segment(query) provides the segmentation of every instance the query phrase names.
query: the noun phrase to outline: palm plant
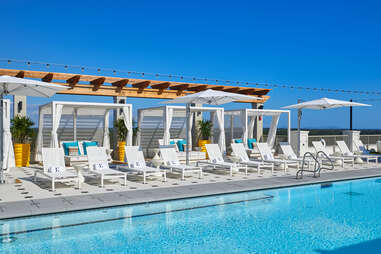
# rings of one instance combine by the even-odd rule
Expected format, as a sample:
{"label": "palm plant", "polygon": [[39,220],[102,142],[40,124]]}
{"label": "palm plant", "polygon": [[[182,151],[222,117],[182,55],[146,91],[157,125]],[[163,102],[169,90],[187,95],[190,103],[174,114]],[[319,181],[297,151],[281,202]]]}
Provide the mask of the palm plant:
{"label": "palm plant", "polygon": [[33,129],[31,128],[34,124],[29,117],[23,116],[15,116],[11,121],[11,133],[13,138],[13,142],[17,144],[24,144],[30,142],[31,139],[33,135]]}
{"label": "palm plant", "polygon": [[114,126],[117,130],[118,141],[124,141],[126,140],[128,131],[124,123],[124,121],[123,119],[119,119],[115,122]]}
{"label": "palm plant", "polygon": [[200,120],[198,121],[199,131],[199,135],[202,139],[203,140],[208,140],[210,138],[212,130],[213,125],[212,121],[208,120]]}

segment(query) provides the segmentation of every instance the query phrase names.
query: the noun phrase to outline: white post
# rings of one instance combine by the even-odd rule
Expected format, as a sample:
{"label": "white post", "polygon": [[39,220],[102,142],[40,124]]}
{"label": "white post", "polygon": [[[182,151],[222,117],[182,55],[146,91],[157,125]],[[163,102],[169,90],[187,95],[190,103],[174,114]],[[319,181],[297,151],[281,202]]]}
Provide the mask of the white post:
{"label": "white post", "polygon": [[0,152],[0,162],[1,168],[0,183],[5,183],[4,172],[3,166],[3,162],[4,158],[3,159],[4,146],[4,142],[3,135],[4,131],[3,124],[3,110],[4,112],[3,106],[4,108],[3,101],[3,94],[1,94],[0,97],[0,134],[0,147],[1,145]]}
{"label": "white post", "polygon": [[77,109],[74,109],[73,112],[73,133],[74,141],[77,141]]}
{"label": "white post", "polygon": [[288,127],[287,136],[288,144],[291,144],[291,118],[290,114],[291,114],[289,110],[288,113]]}
{"label": "white post", "polygon": [[189,165],[189,156],[190,146],[189,142],[190,138],[190,117],[190,104],[186,104],[186,118],[187,122],[186,127],[186,165]]}

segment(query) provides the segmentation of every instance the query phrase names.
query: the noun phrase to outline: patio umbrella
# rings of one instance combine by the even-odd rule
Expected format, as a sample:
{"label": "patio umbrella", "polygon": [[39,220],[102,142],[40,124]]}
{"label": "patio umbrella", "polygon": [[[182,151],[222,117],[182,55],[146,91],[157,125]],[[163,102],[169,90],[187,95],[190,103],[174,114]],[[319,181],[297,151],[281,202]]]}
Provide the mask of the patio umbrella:
{"label": "patio umbrella", "polygon": [[40,81],[7,76],[0,76],[0,145],[0,162],[1,168],[0,183],[3,183],[4,179],[3,174],[3,104],[2,102],[4,95],[17,95],[24,96],[47,97],[51,97],[57,92],[62,90],[67,89],[67,87],[51,83],[44,82]]}
{"label": "patio umbrella", "polygon": [[[336,108],[343,107],[364,106],[371,106],[371,105],[353,102],[351,101],[346,101],[327,98],[323,98],[315,100],[314,100],[291,105],[283,107],[285,109],[298,109],[298,131],[300,131],[301,127],[301,123],[302,109],[307,109],[322,110]],[[298,153],[300,150],[300,139],[298,142]],[[300,135],[298,135],[298,140],[300,137]]]}
{"label": "patio umbrella", "polygon": [[186,122],[187,120],[186,129],[187,136],[186,139],[186,164],[189,165],[189,147],[190,147],[188,143],[190,138],[189,132],[190,126],[190,104],[201,104],[220,105],[236,101],[247,101],[251,100],[260,99],[259,97],[240,94],[226,92],[209,89],[204,91],[203,91],[186,96],[176,98],[172,100],[163,102],[161,103],[168,104],[182,103],[186,104]]}
{"label": "patio umbrella", "polygon": [[301,114],[301,110],[304,109],[308,109],[321,110],[335,108],[343,107],[364,106],[371,106],[371,105],[353,102],[351,101],[346,101],[327,98],[323,98],[315,100],[314,100],[291,105],[283,107],[285,109],[297,109],[299,110],[298,117],[298,130],[300,131]]}

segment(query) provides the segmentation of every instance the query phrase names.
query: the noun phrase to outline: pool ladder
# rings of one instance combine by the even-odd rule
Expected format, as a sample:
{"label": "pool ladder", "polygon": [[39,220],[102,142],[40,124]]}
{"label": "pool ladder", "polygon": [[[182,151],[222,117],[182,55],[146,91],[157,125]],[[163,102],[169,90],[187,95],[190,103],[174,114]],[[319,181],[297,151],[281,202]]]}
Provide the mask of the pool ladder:
{"label": "pool ladder", "polygon": [[[306,152],[303,157],[302,165],[302,169],[298,170],[296,174],[296,179],[302,179],[303,177],[303,172],[309,172],[313,173],[313,177],[319,177],[322,169],[330,170],[334,170],[334,166],[333,162],[326,153],[322,151],[318,151],[315,156],[311,153],[310,152]],[[306,163],[307,163],[309,167],[311,161],[305,161],[311,158],[314,162],[314,166],[313,170],[308,169],[304,169]],[[323,165],[323,161],[328,162],[329,166],[330,167],[324,167]],[[321,158],[320,160],[319,162],[319,158]]]}

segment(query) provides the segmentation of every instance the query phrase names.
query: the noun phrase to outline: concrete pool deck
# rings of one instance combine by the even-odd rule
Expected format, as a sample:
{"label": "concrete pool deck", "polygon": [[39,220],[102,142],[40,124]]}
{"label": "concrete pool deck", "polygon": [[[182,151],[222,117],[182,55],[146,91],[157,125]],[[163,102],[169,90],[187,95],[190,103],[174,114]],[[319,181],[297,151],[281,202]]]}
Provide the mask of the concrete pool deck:
{"label": "concrete pool deck", "polygon": [[87,184],[79,190],[71,186],[58,188],[56,192],[51,192],[47,186],[48,182],[42,182],[42,186],[31,182],[29,169],[22,169],[14,174],[18,179],[22,179],[22,183],[18,184],[14,183],[10,184],[0,185],[0,219],[6,219],[20,217],[98,208],[154,202],[185,198],[258,190],[302,185],[381,176],[381,168],[376,164],[358,166],[354,168],[342,168],[334,171],[322,172],[320,177],[314,178],[306,174],[303,179],[295,180],[295,170],[291,170],[288,175],[283,175],[283,171],[279,171],[277,176],[273,176],[267,171],[261,178],[255,173],[251,173],[247,176],[241,173],[231,176],[224,174],[207,173],[203,179],[192,176],[185,181],[181,181],[175,177],[171,178],[165,184],[158,180],[154,180],[144,185],[137,181],[128,182],[128,186],[121,186],[119,182],[111,182],[104,188],[99,188],[97,184]]}

